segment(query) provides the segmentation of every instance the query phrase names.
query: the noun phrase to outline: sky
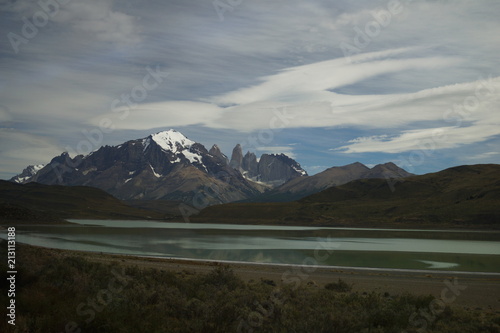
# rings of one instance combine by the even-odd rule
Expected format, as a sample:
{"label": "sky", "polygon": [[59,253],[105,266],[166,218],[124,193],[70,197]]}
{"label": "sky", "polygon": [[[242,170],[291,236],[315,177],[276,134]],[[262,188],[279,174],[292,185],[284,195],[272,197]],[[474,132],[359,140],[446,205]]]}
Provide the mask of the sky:
{"label": "sky", "polygon": [[172,128],[209,148],[216,143],[227,156],[237,143],[258,155],[265,153],[284,153],[298,161],[310,175],[328,168],[358,162],[371,166],[392,161],[412,173],[423,174],[462,164],[500,163],[500,1],[398,0],[375,1],[221,0],[0,0],[0,179],[7,179],[21,172],[28,165],[46,163],[66,150],[72,155],[87,154],[103,145],[113,145]]}

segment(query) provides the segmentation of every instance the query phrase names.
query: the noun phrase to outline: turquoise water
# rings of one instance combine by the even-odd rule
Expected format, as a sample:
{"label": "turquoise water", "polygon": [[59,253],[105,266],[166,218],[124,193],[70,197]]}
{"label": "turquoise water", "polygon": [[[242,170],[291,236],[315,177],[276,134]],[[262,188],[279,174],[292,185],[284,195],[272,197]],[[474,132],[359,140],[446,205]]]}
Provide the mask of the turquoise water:
{"label": "turquoise water", "polygon": [[450,270],[457,271],[500,272],[500,232],[487,232],[455,231],[333,228],[320,227],[276,226],[213,224],[169,223],[145,221],[71,220],[76,225],[48,226],[16,226],[18,242],[54,248],[135,255],[215,260],[242,261],[266,263],[301,264],[305,263],[329,266],[341,266],[408,269]]}

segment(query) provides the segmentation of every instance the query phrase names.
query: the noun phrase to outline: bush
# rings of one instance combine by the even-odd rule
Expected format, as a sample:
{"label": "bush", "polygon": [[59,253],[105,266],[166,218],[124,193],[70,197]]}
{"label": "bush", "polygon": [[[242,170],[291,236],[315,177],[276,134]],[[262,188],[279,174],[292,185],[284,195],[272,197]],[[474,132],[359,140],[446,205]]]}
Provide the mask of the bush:
{"label": "bush", "polygon": [[338,282],[334,283],[334,282],[326,284],[325,287],[325,289],[334,291],[339,292],[348,292],[352,290],[352,286],[341,279],[339,277]]}

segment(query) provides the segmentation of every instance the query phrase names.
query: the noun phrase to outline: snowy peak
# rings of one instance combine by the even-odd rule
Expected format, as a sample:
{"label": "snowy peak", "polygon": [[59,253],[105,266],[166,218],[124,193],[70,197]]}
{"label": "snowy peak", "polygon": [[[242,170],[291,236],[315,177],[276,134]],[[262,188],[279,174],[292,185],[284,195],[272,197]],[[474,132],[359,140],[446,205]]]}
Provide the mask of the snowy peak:
{"label": "snowy peak", "polygon": [[21,174],[18,175],[12,178],[11,181],[14,182],[22,184],[26,182],[27,182],[31,181],[33,176],[45,166],[44,164],[40,164],[38,165],[31,165],[24,169]]}
{"label": "snowy peak", "polygon": [[[159,145],[164,150],[173,152],[174,154],[190,148],[195,142],[191,140],[186,137],[181,133],[175,130],[171,129],[166,131],[159,132],[151,135],[149,138]],[[149,144],[149,140],[144,141],[144,144]]]}

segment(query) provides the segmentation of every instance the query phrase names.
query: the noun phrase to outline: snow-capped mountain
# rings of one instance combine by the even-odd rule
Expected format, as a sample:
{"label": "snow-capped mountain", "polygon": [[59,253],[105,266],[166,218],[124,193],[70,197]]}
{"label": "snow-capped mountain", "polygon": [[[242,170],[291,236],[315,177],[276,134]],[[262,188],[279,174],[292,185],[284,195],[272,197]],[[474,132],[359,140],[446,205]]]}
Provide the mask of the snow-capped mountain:
{"label": "snow-capped mountain", "polygon": [[145,138],[128,141],[117,146],[104,146],[86,156],[80,155],[72,158],[66,153],[56,157],[47,165],[33,173],[16,176],[11,180],[20,183],[35,181],[43,184],[84,185],[100,188],[120,199],[166,199],[183,201],[195,207],[203,207],[207,205],[244,199],[258,194],[259,186],[248,181],[236,170],[230,168],[217,146],[211,147],[212,155],[202,144],[192,141],[176,130],[169,130],[153,134]]}

